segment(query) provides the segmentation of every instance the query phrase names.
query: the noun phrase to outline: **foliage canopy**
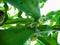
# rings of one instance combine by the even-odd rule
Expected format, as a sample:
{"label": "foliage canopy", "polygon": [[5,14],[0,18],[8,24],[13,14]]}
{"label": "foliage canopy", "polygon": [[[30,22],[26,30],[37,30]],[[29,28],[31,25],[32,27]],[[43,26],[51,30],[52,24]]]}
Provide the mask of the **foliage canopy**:
{"label": "foliage canopy", "polygon": [[[2,6],[0,6],[0,27],[4,28],[5,29],[0,29],[0,45],[29,45],[31,44],[26,42],[30,42],[35,40],[38,42],[34,45],[59,45],[57,41],[58,31],[60,31],[60,20],[59,22],[60,16],[60,10],[48,12],[45,17],[45,15],[42,15],[41,17],[40,10],[40,9],[44,7],[44,5],[47,0],[0,0],[0,4],[5,4]],[[17,10],[15,9],[18,9],[18,13],[17,13],[13,16],[12,16],[7,12],[12,9],[11,7],[13,6],[15,11]],[[50,21],[49,25],[47,25],[45,24],[47,20],[48,21],[49,19]],[[25,12],[25,14],[26,18],[23,18],[22,13]],[[17,24],[14,26],[12,26],[12,24]],[[12,5],[12,6],[9,7],[9,4]],[[55,26],[54,24],[53,26],[54,22],[56,22]],[[40,7],[39,4],[40,4],[42,3],[42,4]],[[15,18],[16,17],[18,18]]]}

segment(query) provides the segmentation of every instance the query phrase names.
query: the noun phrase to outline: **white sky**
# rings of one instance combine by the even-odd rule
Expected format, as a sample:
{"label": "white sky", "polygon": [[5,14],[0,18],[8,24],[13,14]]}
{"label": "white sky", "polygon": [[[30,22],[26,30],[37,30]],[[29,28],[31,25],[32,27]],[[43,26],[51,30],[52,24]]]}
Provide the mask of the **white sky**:
{"label": "white sky", "polygon": [[41,10],[41,14],[45,14],[49,12],[50,11],[55,11],[60,9],[60,0],[47,0],[47,3],[46,1],[45,5]]}

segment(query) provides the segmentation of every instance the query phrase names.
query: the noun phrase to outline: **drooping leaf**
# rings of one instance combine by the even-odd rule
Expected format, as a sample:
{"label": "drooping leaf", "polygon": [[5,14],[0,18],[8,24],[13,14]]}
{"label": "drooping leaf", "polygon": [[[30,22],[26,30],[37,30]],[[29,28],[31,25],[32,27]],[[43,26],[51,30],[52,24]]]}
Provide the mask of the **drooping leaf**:
{"label": "drooping leaf", "polygon": [[4,1],[9,3],[13,5],[15,7],[16,7],[22,11],[23,11],[27,14],[31,16],[36,20],[38,20],[40,17],[40,10],[38,5],[39,1],[37,0],[4,0]]}
{"label": "drooping leaf", "polygon": [[27,41],[32,34],[34,34],[34,31],[28,28],[22,27],[24,28],[17,27],[13,27],[5,30],[1,30],[0,33],[0,37],[1,35],[0,40],[0,45],[22,45],[26,42],[24,41]]}

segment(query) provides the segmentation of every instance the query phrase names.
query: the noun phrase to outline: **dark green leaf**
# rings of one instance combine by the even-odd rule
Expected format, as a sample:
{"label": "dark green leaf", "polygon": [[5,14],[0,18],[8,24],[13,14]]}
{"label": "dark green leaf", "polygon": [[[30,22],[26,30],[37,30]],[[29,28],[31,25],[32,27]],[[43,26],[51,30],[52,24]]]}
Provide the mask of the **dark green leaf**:
{"label": "dark green leaf", "polygon": [[58,10],[57,9],[55,18],[56,20],[56,25],[60,25],[60,10]]}
{"label": "dark green leaf", "polygon": [[48,0],[43,0],[45,2]]}
{"label": "dark green leaf", "polygon": [[60,15],[60,10],[57,10],[56,13],[58,15]]}
{"label": "dark green leaf", "polygon": [[18,17],[21,18],[22,18],[21,16],[22,12],[21,9],[18,13]]}
{"label": "dark green leaf", "polygon": [[40,17],[40,10],[38,4],[39,3],[38,0],[9,0],[11,1],[7,0],[4,0],[4,1],[9,3],[13,5],[15,7],[19,9],[23,12],[23,11],[34,18],[36,20],[38,20]]}
{"label": "dark green leaf", "polygon": [[46,14],[46,15],[48,19],[50,19],[54,17],[55,16],[55,12],[53,11],[49,12]]}
{"label": "dark green leaf", "polygon": [[48,1],[46,0],[38,0],[40,1],[40,3]]}
{"label": "dark green leaf", "polygon": [[25,28],[16,27],[12,27],[14,28],[10,28],[5,30],[1,30],[0,33],[0,37],[1,35],[0,40],[0,45],[23,45],[25,42],[26,41],[28,40],[30,36],[34,33],[34,31],[30,29],[23,27]]}

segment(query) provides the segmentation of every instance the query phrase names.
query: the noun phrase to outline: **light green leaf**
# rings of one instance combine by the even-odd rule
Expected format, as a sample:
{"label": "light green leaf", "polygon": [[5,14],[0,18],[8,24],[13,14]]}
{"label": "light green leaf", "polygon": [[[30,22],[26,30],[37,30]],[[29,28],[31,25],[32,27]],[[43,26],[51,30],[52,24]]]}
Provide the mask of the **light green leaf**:
{"label": "light green leaf", "polygon": [[44,7],[44,3],[43,1],[40,7],[43,8]]}
{"label": "light green leaf", "polygon": [[48,36],[48,34],[46,35],[42,35],[40,34],[41,35],[37,38],[44,43],[46,45],[58,45],[57,40],[57,34],[59,33],[56,32],[54,32]]}

